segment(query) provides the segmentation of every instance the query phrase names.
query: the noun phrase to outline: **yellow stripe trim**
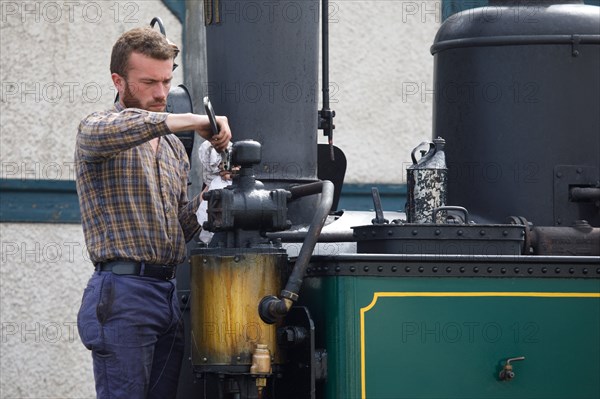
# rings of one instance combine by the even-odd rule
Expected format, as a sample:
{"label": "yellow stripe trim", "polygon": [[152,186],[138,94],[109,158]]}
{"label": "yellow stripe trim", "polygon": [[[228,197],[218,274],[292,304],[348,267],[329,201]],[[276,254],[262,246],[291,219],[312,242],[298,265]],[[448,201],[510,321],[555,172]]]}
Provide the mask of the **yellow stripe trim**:
{"label": "yellow stripe trim", "polygon": [[380,298],[391,297],[529,297],[552,298],[600,298],[600,293],[578,292],[574,293],[562,292],[375,292],[372,300],[370,304],[360,309],[360,342],[361,364],[361,395],[362,399],[366,399],[366,376],[365,353],[365,327],[364,323],[365,313],[372,309]]}

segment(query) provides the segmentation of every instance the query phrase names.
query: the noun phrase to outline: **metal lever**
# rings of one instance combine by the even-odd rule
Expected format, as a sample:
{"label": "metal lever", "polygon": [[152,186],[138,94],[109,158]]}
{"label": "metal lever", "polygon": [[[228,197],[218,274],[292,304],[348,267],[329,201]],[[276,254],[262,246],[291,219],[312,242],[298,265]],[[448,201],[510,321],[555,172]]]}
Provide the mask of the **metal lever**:
{"label": "metal lever", "polygon": [[507,359],[505,364],[503,368],[500,372],[499,375],[499,379],[503,381],[508,381],[512,380],[515,376],[511,362],[517,361],[521,361],[525,360],[525,356],[519,356],[521,357],[516,357]]}
{"label": "metal lever", "polygon": [[390,222],[386,219],[384,217],[381,201],[379,193],[377,188],[376,187],[372,187],[372,197],[373,199],[376,216],[372,221],[373,224],[386,224]]}
{"label": "metal lever", "polygon": [[[219,134],[219,128],[216,119],[215,113],[209,98],[207,95],[203,100],[206,113],[209,119],[213,136]],[[227,149],[221,152],[222,161],[223,165],[223,169],[227,171],[231,171],[232,167],[231,162],[232,156],[231,152]]]}

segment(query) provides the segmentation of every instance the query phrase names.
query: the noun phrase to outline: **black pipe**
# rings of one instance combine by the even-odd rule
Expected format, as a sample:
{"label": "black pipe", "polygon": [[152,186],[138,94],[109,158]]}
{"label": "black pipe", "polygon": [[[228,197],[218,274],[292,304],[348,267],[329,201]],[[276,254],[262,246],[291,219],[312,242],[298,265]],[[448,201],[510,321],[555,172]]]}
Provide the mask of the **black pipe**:
{"label": "black pipe", "polygon": [[323,182],[321,181],[290,187],[288,190],[291,194],[290,202],[298,198],[310,195],[317,194],[322,192]]}
{"label": "black pipe", "polygon": [[329,85],[329,43],[328,14],[328,0],[322,0],[322,16],[322,75],[322,109],[318,112],[319,120],[318,128],[324,130],[324,135],[328,136],[328,142],[330,150],[330,157],[331,161],[335,161],[333,145],[333,131],[335,127],[333,120],[335,116],[335,111],[330,110]]}
{"label": "black pipe", "polygon": [[285,287],[280,294],[280,298],[273,296],[267,296],[262,299],[259,305],[259,314],[262,320],[269,324],[273,323],[287,314],[293,303],[297,301],[299,291],[311,257],[331,208],[333,202],[334,186],[330,181],[322,181],[294,187],[292,190],[292,197],[300,198],[300,196],[321,193],[321,200],[315,212],[301,249],[296,260],[294,267]]}
{"label": "black pipe", "polygon": [[[266,233],[267,237],[273,240],[276,239],[283,243],[295,243],[302,242],[307,236],[307,231],[301,230],[297,230],[293,231],[287,231]],[[318,240],[319,243],[344,242],[355,242],[357,241],[352,230],[348,230],[346,231],[323,232],[319,235]]]}
{"label": "black pipe", "polygon": [[322,69],[322,76],[323,110],[329,110],[329,68],[328,63],[329,59],[328,42],[329,33],[328,26],[328,0],[322,0]]}
{"label": "black pipe", "polygon": [[576,202],[583,201],[596,201],[600,200],[600,187],[573,187],[570,192],[572,201]]}
{"label": "black pipe", "polygon": [[[329,181],[320,181],[322,198],[317,208],[306,237],[296,261],[295,265],[289,278],[286,287],[281,293],[282,297],[296,300],[300,289],[305,272],[317,242],[321,231],[324,225],[332,205],[334,188],[333,184]],[[311,186],[313,183],[306,186]]]}
{"label": "black pipe", "polygon": [[600,256],[600,228],[593,227],[584,221],[576,221],[574,225],[570,227],[562,226],[558,227],[554,226],[534,226],[529,233],[532,250],[534,255],[575,256]]}

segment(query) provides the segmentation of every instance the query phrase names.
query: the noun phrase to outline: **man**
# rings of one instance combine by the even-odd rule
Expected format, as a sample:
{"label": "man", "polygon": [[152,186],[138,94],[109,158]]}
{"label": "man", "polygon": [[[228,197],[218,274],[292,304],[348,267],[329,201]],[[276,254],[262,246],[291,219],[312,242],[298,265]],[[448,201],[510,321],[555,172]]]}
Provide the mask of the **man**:
{"label": "man", "polygon": [[193,114],[168,114],[164,113],[177,49],[159,33],[149,28],[137,28],[123,34],[114,45],[111,58],[112,80],[119,94],[119,100],[110,111],[92,113],[80,123],[76,141],[75,157],[77,174],[77,187],[87,248],[96,270],[85,289],[78,317],[78,328],[83,343],[92,353],[97,396],[101,398],[175,398],[183,349],[183,329],[174,278],[176,265],[185,260],[185,244],[199,229],[195,213],[200,203],[200,196],[188,201],[187,192],[189,162],[183,146],[172,132],[194,130],[219,150],[227,149],[231,136],[226,117],[217,117],[220,132],[213,137],[207,117]]}

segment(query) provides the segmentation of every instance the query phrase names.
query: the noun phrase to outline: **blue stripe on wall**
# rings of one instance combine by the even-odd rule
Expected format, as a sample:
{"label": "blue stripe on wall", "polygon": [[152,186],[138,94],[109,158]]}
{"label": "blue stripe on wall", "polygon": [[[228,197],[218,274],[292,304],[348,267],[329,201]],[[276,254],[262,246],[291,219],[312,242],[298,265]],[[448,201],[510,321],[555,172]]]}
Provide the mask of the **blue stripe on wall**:
{"label": "blue stripe on wall", "polygon": [[344,184],[342,188],[338,209],[361,211],[374,210],[371,188],[376,187],[379,192],[383,209],[389,211],[404,211],[404,208],[407,196],[407,190],[406,185],[389,185],[367,184]]}
{"label": "blue stripe on wall", "polygon": [[[75,183],[74,181],[63,180],[0,179],[0,222],[21,223],[72,223],[79,224],[81,217]],[[371,191],[371,187],[377,187],[380,193],[383,209],[391,211],[403,210],[406,199],[406,185],[347,184],[343,186],[338,209],[353,210],[370,210],[374,209]]]}
{"label": "blue stripe on wall", "polygon": [[75,181],[55,180],[0,179],[0,222],[37,223],[80,223],[80,213]]}

